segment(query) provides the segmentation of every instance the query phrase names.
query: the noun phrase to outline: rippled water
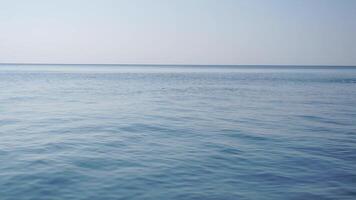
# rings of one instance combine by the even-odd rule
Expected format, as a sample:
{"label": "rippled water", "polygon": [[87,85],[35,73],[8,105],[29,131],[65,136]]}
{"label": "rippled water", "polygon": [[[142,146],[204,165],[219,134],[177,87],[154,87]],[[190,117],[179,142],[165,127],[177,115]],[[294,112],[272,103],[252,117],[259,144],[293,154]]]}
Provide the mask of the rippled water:
{"label": "rippled water", "polygon": [[240,199],[356,199],[356,69],[319,68],[313,69],[272,69],[262,69],[198,67],[68,66],[0,66],[0,200],[49,199],[187,199],[218,200]]}

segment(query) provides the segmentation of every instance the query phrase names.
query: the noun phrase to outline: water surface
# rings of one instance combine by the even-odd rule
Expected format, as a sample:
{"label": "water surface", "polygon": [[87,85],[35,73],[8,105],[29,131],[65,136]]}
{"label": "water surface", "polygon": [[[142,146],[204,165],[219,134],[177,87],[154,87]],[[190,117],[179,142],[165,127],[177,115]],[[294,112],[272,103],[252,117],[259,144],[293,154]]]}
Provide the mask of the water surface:
{"label": "water surface", "polygon": [[225,199],[356,199],[356,68],[269,68],[199,67],[163,66],[101,66],[1,65],[0,73],[0,199],[6,200],[49,199],[155,199]]}

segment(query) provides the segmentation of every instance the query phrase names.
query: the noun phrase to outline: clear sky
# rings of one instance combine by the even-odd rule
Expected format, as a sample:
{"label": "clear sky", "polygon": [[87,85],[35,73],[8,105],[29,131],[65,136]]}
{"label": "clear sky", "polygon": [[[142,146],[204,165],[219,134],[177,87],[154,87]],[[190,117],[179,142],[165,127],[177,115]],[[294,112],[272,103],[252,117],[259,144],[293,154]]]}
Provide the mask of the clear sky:
{"label": "clear sky", "polygon": [[356,0],[0,0],[0,62],[31,63],[127,63],[150,64],[269,64],[356,65]]}

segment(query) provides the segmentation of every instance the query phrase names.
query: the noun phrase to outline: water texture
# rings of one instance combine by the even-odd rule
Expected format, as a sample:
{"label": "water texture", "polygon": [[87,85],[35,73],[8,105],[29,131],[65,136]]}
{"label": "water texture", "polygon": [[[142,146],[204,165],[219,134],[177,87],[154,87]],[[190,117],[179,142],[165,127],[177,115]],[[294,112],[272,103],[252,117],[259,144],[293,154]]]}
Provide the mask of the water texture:
{"label": "water texture", "polygon": [[356,199],[356,68],[324,68],[307,69],[299,68],[277,68],[259,69],[206,67],[88,66],[0,66],[0,200],[98,199],[103,200],[132,199],[153,200],[161,199],[198,200],[261,199]]}

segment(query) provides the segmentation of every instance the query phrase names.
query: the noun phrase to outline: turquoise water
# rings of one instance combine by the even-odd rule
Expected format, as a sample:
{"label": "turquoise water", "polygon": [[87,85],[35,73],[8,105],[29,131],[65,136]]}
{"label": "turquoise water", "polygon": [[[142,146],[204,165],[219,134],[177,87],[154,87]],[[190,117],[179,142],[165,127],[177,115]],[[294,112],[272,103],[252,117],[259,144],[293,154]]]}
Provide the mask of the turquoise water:
{"label": "turquoise water", "polygon": [[2,65],[0,72],[0,200],[98,199],[102,200],[121,199],[200,199],[204,200],[215,199],[223,200],[236,199],[356,199],[356,68],[285,68],[252,69],[227,67],[117,66],[28,66]]}

